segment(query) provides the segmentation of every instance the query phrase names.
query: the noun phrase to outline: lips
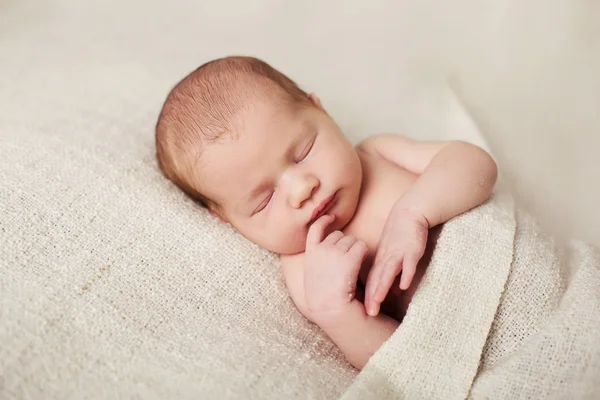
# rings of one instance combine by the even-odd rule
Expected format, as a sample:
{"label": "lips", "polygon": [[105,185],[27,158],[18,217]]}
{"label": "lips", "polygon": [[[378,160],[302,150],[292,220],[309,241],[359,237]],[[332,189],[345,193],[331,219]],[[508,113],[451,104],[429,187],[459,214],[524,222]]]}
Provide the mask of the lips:
{"label": "lips", "polygon": [[311,218],[309,223],[313,223],[315,221],[323,215],[332,207],[335,202],[335,196],[336,192],[328,197],[322,200],[313,211]]}

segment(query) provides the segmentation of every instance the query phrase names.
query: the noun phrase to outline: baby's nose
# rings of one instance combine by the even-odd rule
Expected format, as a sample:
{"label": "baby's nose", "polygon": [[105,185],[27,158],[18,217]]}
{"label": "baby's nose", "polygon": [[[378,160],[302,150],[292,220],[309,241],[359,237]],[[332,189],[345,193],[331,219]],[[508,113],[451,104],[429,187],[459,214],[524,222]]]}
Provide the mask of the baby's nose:
{"label": "baby's nose", "polygon": [[297,178],[294,183],[292,190],[291,199],[291,205],[295,208],[299,208],[303,205],[306,200],[310,199],[313,193],[319,186],[320,182],[315,176],[311,175],[306,175]]}

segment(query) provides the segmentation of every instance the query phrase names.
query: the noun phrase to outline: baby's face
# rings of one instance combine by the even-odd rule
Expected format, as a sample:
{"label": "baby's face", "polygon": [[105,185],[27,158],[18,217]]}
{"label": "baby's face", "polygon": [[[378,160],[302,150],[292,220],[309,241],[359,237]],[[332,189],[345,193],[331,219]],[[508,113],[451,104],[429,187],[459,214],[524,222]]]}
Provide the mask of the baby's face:
{"label": "baby's face", "polygon": [[238,130],[239,134],[234,137],[230,136],[207,146],[201,157],[202,169],[202,186],[207,195],[220,205],[211,210],[229,222],[241,233],[250,240],[264,248],[282,254],[292,254],[304,251],[308,229],[312,222],[325,212],[335,215],[335,220],[330,229],[341,229],[352,219],[357,207],[362,177],[361,165],[356,151],[337,125],[322,109],[318,98],[310,96],[316,106],[299,109],[258,102],[242,115]]}

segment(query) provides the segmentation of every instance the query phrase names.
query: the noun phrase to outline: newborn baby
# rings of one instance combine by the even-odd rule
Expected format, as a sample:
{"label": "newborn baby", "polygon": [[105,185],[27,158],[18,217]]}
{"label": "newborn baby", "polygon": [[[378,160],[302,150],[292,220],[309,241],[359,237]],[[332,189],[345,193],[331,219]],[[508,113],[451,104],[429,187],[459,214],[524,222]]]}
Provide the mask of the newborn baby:
{"label": "newborn baby", "polygon": [[164,175],[193,198],[205,205],[212,214],[229,223],[249,240],[280,255],[285,280],[292,300],[303,315],[321,327],[343,352],[350,363],[360,369],[399,325],[427,264],[429,230],[482,203],[490,196],[496,180],[496,165],[489,155],[478,147],[462,142],[419,142],[396,135],[375,135],[354,147],[329,115],[315,94],[307,94],[286,76],[260,60],[248,57],[229,57],[209,62],[191,73],[175,86],[166,99],[156,127],[157,160]]}

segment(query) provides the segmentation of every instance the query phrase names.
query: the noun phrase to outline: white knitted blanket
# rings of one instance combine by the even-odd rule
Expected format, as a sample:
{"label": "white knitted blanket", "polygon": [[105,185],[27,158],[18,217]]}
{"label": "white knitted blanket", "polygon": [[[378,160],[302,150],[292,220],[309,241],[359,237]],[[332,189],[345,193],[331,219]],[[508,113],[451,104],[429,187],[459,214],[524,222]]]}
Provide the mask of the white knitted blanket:
{"label": "white knitted blanket", "polygon": [[431,264],[402,325],[358,375],[319,328],[303,319],[289,300],[276,257],[250,243],[202,210],[165,182],[156,169],[152,136],[125,129],[105,130],[102,125],[82,131],[36,131],[15,125],[1,130],[0,189],[0,398],[192,398],[335,398],[341,395],[346,399],[427,398],[591,398],[600,394],[600,263],[596,251],[580,243],[555,244],[528,216],[515,212],[511,198],[500,191],[489,203],[448,222],[442,229]]}
{"label": "white knitted blanket", "polygon": [[[50,1],[0,0],[0,399],[291,399],[457,397],[513,397],[512,390],[521,386],[520,397],[543,388],[568,399],[567,390],[598,390],[598,359],[593,340],[598,341],[598,276],[590,265],[591,251],[580,245],[560,251],[525,217],[517,215],[515,263],[510,271],[515,226],[510,201],[490,205],[449,222],[442,231],[436,257],[403,325],[359,375],[326,336],[298,313],[289,298],[275,256],[251,244],[192,203],[165,181],[156,167],[152,128],[169,87],[195,66],[217,56],[239,53],[261,56],[299,81],[306,89],[318,91],[346,132],[357,135],[386,130],[446,137],[473,140],[474,125],[442,101],[428,101],[420,94],[429,87],[429,75],[447,74],[429,48],[460,49],[455,58],[469,65],[481,55],[465,40],[475,30],[485,37],[513,37],[518,46],[494,46],[495,41],[476,38],[498,61],[528,48],[518,31],[473,28],[496,27],[497,18],[506,19],[506,28],[522,15],[540,23],[538,8],[554,9],[535,1],[521,14],[518,0],[496,6],[472,1],[452,5],[454,18],[441,22],[437,5],[424,2],[323,2],[233,1],[54,0]],[[529,82],[530,68],[487,88],[478,99],[507,98],[526,109],[532,98],[514,99],[513,91],[498,90],[508,83]],[[586,57],[565,57],[559,57],[583,68],[567,69],[557,78],[570,80],[573,69],[586,84],[596,71]],[[461,76],[472,77],[471,87],[504,74],[484,67],[463,69]],[[592,22],[561,27],[550,21],[557,42],[569,47],[559,34],[596,26],[593,12],[584,13]],[[523,32],[536,32],[547,41],[548,36],[527,18],[520,18]],[[540,65],[555,58],[551,50],[531,56]],[[474,10],[476,25],[464,24],[463,10]],[[458,41],[444,40],[434,47],[435,38],[458,31]],[[487,109],[501,108],[503,101],[487,103]],[[549,125],[541,122],[533,129],[546,132]],[[559,379],[561,365],[572,373]],[[497,129],[500,142],[509,125]],[[575,14],[560,6],[555,14]],[[339,102],[340,95],[356,100]],[[569,157],[558,165],[568,168]]]}
{"label": "white knitted blanket", "polygon": [[568,399],[600,398],[600,257],[595,249],[580,243],[556,243],[527,215],[515,209],[509,195],[496,194],[488,203],[447,223],[441,231],[431,264],[401,326],[373,357],[344,395],[343,399],[461,399],[468,398],[513,399],[570,398]]}

